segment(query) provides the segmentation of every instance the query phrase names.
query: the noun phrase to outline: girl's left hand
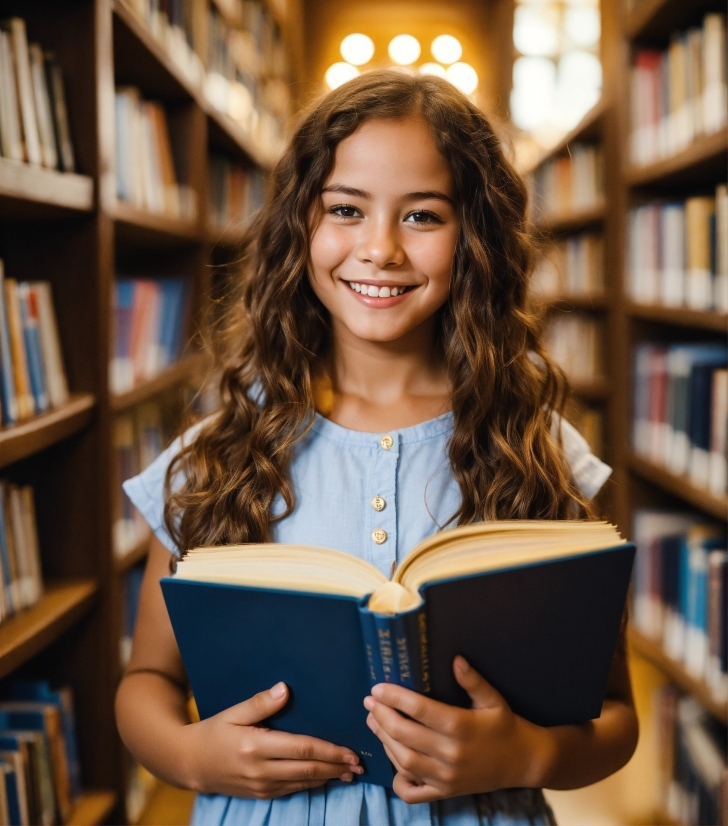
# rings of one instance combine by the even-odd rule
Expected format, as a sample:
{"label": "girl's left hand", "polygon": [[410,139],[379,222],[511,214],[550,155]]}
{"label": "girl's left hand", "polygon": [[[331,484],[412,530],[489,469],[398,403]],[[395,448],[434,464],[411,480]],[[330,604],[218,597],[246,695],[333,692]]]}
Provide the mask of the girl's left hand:
{"label": "girl's left hand", "polygon": [[502,696],[459,656],[452,663],[456,680],[469,694],[474,705],[469,710],[441,703],[399,686],[384,684],[377,684],[363,703],[370,712],[366,722],[382,742],[389,757],[397,769],[393,789],[406,803],[419,803],[466,794],[480,793],[502,788],[538,785],[537,778],[547,744],[545,730],[514,714]]}

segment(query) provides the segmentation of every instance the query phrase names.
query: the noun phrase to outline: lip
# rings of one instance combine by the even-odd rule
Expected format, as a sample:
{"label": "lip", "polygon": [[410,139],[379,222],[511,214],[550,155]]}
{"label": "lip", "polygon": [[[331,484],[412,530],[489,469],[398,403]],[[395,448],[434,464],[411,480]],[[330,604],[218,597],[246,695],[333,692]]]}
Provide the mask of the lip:
{"label": "lip", "polygon": [[398,287],[411,286],[414,288],[394,297],[374,297],[360,294],[350,287],[350,282],[342,279],[345,289],[351,293],[354,298],[364,305],[373,308],[384,309],[398,305],[410,295],[413,294],[420,285],[404,285],[400,283],[394,282],[376,280],[358,279],[356,283],[362,284],[368,286],[372,285],[378,287]]}

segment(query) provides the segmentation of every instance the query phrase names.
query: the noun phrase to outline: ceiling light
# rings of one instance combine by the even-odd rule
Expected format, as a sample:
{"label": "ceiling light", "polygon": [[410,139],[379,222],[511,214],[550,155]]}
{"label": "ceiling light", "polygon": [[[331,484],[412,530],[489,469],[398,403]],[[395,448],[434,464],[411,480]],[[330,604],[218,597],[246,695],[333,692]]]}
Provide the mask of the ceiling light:
{"label": "ceiling light", "polygon": [[354,66],[348,63],[338,62],[331,65],[326,72],[325,77],[325,81],[330,89],[335,89],[348,81],[359,75],[359,70]]}
{"label": "ceiling light", "polygon": [[460,59],[463,51],[460,42],[454,37],[450,35],[444,34],[435,38],[431,45],[431,51],[436,60],[444,64],[452,64]]}
{"label": "ceiling light", "polygon": [[446,74],[447,79],[454,85],[464,93],[468,95],[473,93],[478,85],[478,76],[474,68],[468,64],[463,62],[457,62],[448,67]]}
{"label": "ceiling light", "polygon": [[395,36],[390,42],[388,48],[388,52],[391,59],[396,63],[400,65],[409,65],[415,62],[421,54],[421,48],[417,39],[410,35],[406,34]]}
{"label": "ceiling light", "polygon": [[373,41],[367,35],[359,33],[355,33],[349,35],[342,40],[340,47],[340,51],[342,56],[347,62],[356,66],[365,64],[370,61],[373,56],[375,49]]}
{"label": "ceiling light", "polygon": [[419,73],[434,75],[442,78],[446,78],[446,71],[444,67],[438,63],[428,62],[419,67]]}

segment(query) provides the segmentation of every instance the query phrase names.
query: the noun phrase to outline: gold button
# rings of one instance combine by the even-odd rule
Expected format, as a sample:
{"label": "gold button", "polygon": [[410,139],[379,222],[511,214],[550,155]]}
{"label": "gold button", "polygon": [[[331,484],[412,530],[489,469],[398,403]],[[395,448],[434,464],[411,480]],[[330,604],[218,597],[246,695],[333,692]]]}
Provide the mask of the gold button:
{"label": "gold button", "polygon": [[382,544],[386,541],[387,537],[387,533],[382,529],[377,529],[373,531],[372,536],[373,539],[376,544]]}
{"label": "gold button", "polygon": [[386,502],[381,496],[377,495],[372,500],[371,504],[375,511],[381,511],[386,507]]}
{"label": "gold button", "polygon": [[380,443],[381,447],[385,450],[389,450],[393,445],[393,438],[389,435],[385,435],[380,439]]}

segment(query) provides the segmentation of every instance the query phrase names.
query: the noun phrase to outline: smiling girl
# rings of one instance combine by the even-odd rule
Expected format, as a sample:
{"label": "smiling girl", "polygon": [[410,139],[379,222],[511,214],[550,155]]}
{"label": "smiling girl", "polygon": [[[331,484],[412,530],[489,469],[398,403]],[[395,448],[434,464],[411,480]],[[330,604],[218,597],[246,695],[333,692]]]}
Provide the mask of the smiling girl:
{"label": "smiling girl", "polygon": [[[222,364],[222,408],[179,440],[125,488],[154,531],[142,592],[131,660],[118,692],[117,717],[124,742],[143,764],[170,783],[198,790],[192,823],[354,826],[358,824],[546,824],[554,821],[540,788],[572,788],[596,782],[624,765],[635,748],[637,728],[624,649],[619,641],[600,718],[578,726],[541,728],[515,715],[498,693],[460,657],[453,664],[455,677],[472,699],[471,709],[453,708],[399,687],[376,685],[362,710],[397,769],[393,791],[353,780],[363,770],[347,745],[265,729],[265,720],[290,701],[283,683],[199,723],[187,719],[185,673],[158,583],[174,558],[199,545],[269,541],[333,547],[370,561],[388,575],[411,547],[438,530],[483,519],[588,516],[588,502],[610,473],[560,415],[565,382],[544,351],[526,301],[531,255],[525,218],[526,192],[483,114],[444,80],[380,70],[352,80],[317,103],[302,120],[275,171],[268,199],[250,228],[243,265],[242,296],[233,304]],[[256,628],[230,628],[230,635],[255,634]]]}

